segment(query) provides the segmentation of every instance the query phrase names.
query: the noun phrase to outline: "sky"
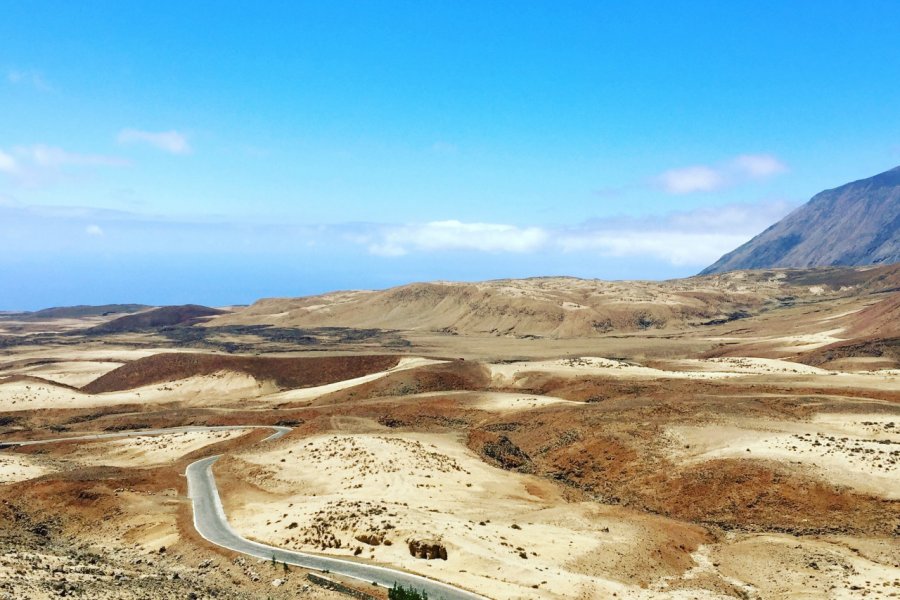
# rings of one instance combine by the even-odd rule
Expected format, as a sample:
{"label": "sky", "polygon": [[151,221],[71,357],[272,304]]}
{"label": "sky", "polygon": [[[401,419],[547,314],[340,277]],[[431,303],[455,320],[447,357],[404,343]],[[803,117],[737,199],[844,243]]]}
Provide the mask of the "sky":
{"label": "sky", "polygon": [[29,310],[50,306],[120,302],[238,304],[273,296],[299,296],[339,289],[372,289],[426,280],[468,280],[559,275],[609,279],[664,279],[693,275],[823,190],[900,165],[900,3],[893,0],[843,1],[480,1],[176,2],[0,0],[0,310]]}

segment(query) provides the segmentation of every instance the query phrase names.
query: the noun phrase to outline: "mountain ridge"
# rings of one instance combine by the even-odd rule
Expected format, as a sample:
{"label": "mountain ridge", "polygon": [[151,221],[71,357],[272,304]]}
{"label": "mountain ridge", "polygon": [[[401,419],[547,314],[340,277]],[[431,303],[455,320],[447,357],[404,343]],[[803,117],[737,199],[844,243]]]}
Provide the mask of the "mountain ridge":
{"label": "mountain ridge", "polygon": [[725,255],[700,273],[705,275],[735,270],[775,268],[804,268],[826,266],[859,266],[900,262],[900,166],[874,176],[855,181],[818,193],[806,203],[746,243]]}

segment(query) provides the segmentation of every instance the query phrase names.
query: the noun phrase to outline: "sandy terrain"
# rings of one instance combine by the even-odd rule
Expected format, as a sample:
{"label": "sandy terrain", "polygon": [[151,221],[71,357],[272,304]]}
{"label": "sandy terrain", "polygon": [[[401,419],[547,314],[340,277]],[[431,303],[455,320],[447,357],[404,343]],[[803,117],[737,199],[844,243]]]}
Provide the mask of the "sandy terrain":
{"label": "sandy terrain", "polygon": [[474,401],[471,406],[483,410],[505,412],[541,408],[562,403],[577,404],[573,402],[552,396],[509,393],[492,392],[487,393],[474,394]]}
{"label": "sandy terrain", "polygon": [[666,377],[678,379],[719,379],[737,376],[737,373],[722,371],[668,371],[643,366],[633,362],[590,356],[567,359],[540,361],[530,361],[493,364],[489,365],[494,381],[501,385],[514,383],[520,375],[536,372],[565,376],[589,375],[628,378],[643,378],[648,379]]}
{"label": "sandy terrain", "polygon": [[173,462],[183,456],[209,445],[237,438],[245,434],[249,430],[232,430],[228,431],[194,431],[142,437],[131,437],[80,444],[67,454],[65,458],[80,464],[94,466],[102,465],[119,467],[146,468]]}
{"label": "sandy terrain", "polygon": [[16,361],[38,361],[46,359],[74,362],[88,361],[93,362],[106,362],[123,363],[165,352],[197,352],[193,349],[162,346],[150,348],[133,348],[113,345],[87,344],[83,346],[26,346],[14,353]]}
{"label": "sandy terrain", "polygon": [[274,393],[268,396],[265,400],[273,402],[283,402],[309,400],[331,393],[380,379],[392,373],[403,371],[432,364],[439,364],[445,361],[416,357],[403,357],[395,367],[379,372],[335,383]]}
{"label": "sandy terrain", "polygon": [[732,357],[701,359],[657,360],[655,364],[669,368],[646,367],[636,362],[590,356],[553,360],[494,363],[489,366],[495,385],[502,386],[515,386],[518,380],[526,378],[528,374],[542,373],[565,377],[598,376],[642,380],[662,379],[703,380],[707,381],[745,379],[749,382],[756,380],[796,386],[819,385],[827,378],[827,385],[834,387],[852,387],[894,390],[900,388],[900,378],[895,370],[885,369],[874,371],[844,372],[831,371],[785,360],[777,359],[746,357]]}
{"label": "sandy terrain", "polygon": [[484,392],[462,391],[456,391],[428,392],[364,400],[365,404],[376,405],[411,405],[425,406],[431,402],[444,402],[449,399],[457,403],[462,407],[501,413],[535,409],[561,404],[576,405],[580,403],[553,396],[507,392]]}
{"label": "sandy terrain", "polygon": [[[412,284],[375,292],[340,292],[312,297],[265,299],[233,313],[211,319],[206,325],[266,324],[301,327],[326,326],[376,327],[409,331],[439,331],[466,336],[488,334],[513,337],[590,338],[612,331],[642,331],[668,329],[703,324],[724,325],[782,303],[782,299],[818,301],[845,298],[856,288],[862,290],[890,286],[887,280],[894,272],[888,267],[866,273],[821,272],[810,275],[801,272],[777,271],[726,274],[662,282],[642,281],[617,282],[558,277],[464,283],[438,282]],[[854,307],[841,307],[848,316]],[[829,329],[843,326],[838,320]],[[831,314],[818,314],[818,321]]]}
{"label": "sandy terrain", "polygon": [[15,454],[10,452],[0,452],[0,484],[23,481],[41,476],[56,470],[32,456]]}
{"label": "sandy terrain", "polygon": [[854,414],[819,415],[810,422],[787,422],[779,423],[768,421],[745,425],[673,426],[668,429],[674,440],[673,446],[687,464],[722,458],[744,458],[758,460],[772,460],[801,466],[823,480],[847,486],[859,491],[894,500],[900,499],[900,419],[882,414]]}
{"label": "sandy terrain", "polygon": [[[537,478],[514,474],[487,466],[451,435],[387,434],[327,435],[280,442],[277,448],[240,454],[229,466],[251,474],[251,481],[267,493],[253,492],[224,500],[237,530],[248,537],[298,549],[370,559],[459,584],[497,598],[583,598],[641,592],[624,582],[623,566],[636,572],[640,554],[656,544],[666,548],[675,539],[662,532],[669,528],[686,545],[703,538],[698,530],[613,507],[603,507],[587,503],[566,504],[552,486]],[[423,560],[410,556],[407,540],[435,540],[447,549],[448,560]],[[670,565],[653,565],[646,568],[677,573],[680,568],[677,556]]]}
{"label": "sandy terrain", "polygon": [[195,535],[185,493],[185,455],[224,454],[214,469],[232,522],[243,534],[272,544],[403,568],[482,592],[490,598],[766,599],[900,597],[900,348],[897,326],[900,268],[864,270],[764,271],[664,282],[607,282],[554,278],[460,284],[415,284],[378,292],[345,292],[310,298],[267,300],[191,327],[78,337],[71,332],[98,323],[97,318],[0,324],[0,437],[49,438],[93,432],[193,425],[288,425],[295,430],[280,440],[257,444],[262,435],[236,432],[188,433],[0,450],[0,599],[58,597],[63,578],[67,595],[103,598],[334,598],[334,594],[306,587],[305,573],[218,552]]}
{"label": "sandy terrain", "polygon": [[122,404],[152,404],[178,402],[190,405],[205,405],[227,403],[248,398],[253,398],[272,393],[276,389],[273,385],[259,382],[250,376],[228,372],[223,372],[212,375],[192,377],[163,384],[150,385],[125,391],[100,394],[87,394],[80,391],[41,382],[25,381],[0,382],[0,411],[17,411],[53,408],[79,408],[112,406]]}
{"label": "sandy terrain", "polygon": [[674,361],[674,364],[689,371],[701,371],[706,372],[750,374],[763,375],[783,375],[788,376],[796,374],[803,375],[832,375],[830,371],[786,360],[746,357],[722,357],[724,358],[701,359],[690,359]]}
{"label": "sandy terrain", "polygon": [[789,352],[801,352],[814,349],[846,339],[838,336],[844,332],[845,328],[837,328],[829,330],[799,335],[770,338],[775,342],[782,342],[786,345],[779,346],[779,350]]}
{"label": "sandy terrain", "polygon": [[34,376],[75,387],[80,387],[108,372],[120,366],[122,362],[100,361],[64,361],[45,364],[40,364],[16,370],[15,372]]}
{"label": "sandy terrain", "polygon": [[[889,541],[873,543],[855,539],[798,539],[792,536],[772,535],[755,535],[751,536],[735,536],[728,543],[717,545],[708,552],[709,560],[720,565],[720,573],[743,582],[755,593],[750,597],[788,599],[818,599],[849,600],[859,598],[895,598],[900,596],[900,565],[897,560],[898,543]],[[779,568],[772,568],[776,560]]]}

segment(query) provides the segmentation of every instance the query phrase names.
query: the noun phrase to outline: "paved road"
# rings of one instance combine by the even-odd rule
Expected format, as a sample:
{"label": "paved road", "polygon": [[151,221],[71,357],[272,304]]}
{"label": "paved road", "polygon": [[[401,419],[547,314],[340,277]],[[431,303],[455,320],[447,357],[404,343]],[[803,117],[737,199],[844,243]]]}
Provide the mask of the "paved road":
{"label": "paved road", "polygon": [[[185,473],[188,483],[188,493],[192,501],[195,528],[203,538],[219,546],[236,552],[267,560],[273,560],[313,570],[325,571],[370,583],[374,582],[385,587],[392,587],[395,583],[427,592],[431,600],[486,600],[481,596],[446,584],[408,573],[378,566],[277,548],[243,538],[232,529],[225,514],[212,471],[212,465],[221,456],[213,456],[196,461],[188,466]],[[270,429],[275,431],[262,441],[274,441],[292,430],[288,427],[272,426],[189,426],[164,429],[151,429],[94,434],[30,441],[0,441],[0,447],[23,446],[72,441],[93,441],[114,438],[161,435],[184,432],[244,430],[251,429]]]}
{"label": "paved road", "polygon": [[427,592],[430,600],[484,600],[484,597],[455,587],[416,575],[378,566],[277,548],[243,538],[232,529],[224,512],[211,467],[220,456],[214,456],[192,463],[186,470],[189,492],[193,503],[194,523],[196,529],[203,538],[219,546],[244,554],[267,560],[274,560],[314,570],[325,571],[370,583],[374,582],[386,587],[392,587],[395,583]]}

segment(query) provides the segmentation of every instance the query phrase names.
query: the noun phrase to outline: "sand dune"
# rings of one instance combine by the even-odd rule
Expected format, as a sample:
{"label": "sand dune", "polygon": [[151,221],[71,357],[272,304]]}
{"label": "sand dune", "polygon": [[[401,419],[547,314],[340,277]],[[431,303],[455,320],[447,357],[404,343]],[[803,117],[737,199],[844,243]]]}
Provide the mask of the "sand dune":
{"label": "sand dune", "polygon": [[327,394],[378,380],[392,373],[398,372],[434,364],[439,364],[446,361],[415,357],[405,357],[400,359],[395,367],[374,373],[325,385],[283,391],[269,395],[266,400],[270,402],[281,402],[311,400]]}
{"label": "sand dune", "polygon": [[[361,547],[361,556],[469,587],[495,598],[549,598],[598,597],[619,593],[621,597],[640,597],[641,589],[623,582],[617,567],[637,560],[636,552],[672,541],[658,531],[654,519],[621,509],[582,503],[561,505],[557,491],[542,480],[489,467],[458,442],[452,435],[393,434],[327,435],[280,443],[278,448],[244,453],[230,467],[253,474],[251,481],[268,493],[232,497],[225,502],[238,530],[249,537],[301,549],[351,556]],[[409,555],[407,539],[436,540],[447,549],[448,560],[420,560]],[[677,574],[681,568],[676,564],[647,566],[649,575]],[[681,528],[682,544],[702,538],[697,529]],[[380,540],[376,545],[356,539]]]}
{"label": "sand dune", "polygon": [[226,431],[189,431],[153,436],[124,438],[79,444],[64,458],[84,465],[100,465],[124,467],[146,468],[169,463],[208,445],[234,439],[243,435],[250,430],[230,430]]}
{"label": "sand dune", "polygon": [[900,500],[900,419],[880,414],[829,414],[818,416],[810,422],[759,423],[758,427],[733,425],[687,426],[671,426],[668,431],[676,441],[674,445],[682,460],[690,464],[722,458],[740,458],[756,460],[771,460],[800,466],[806,471],[825,481],[847,486],[859,491],[893,500]]}

